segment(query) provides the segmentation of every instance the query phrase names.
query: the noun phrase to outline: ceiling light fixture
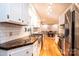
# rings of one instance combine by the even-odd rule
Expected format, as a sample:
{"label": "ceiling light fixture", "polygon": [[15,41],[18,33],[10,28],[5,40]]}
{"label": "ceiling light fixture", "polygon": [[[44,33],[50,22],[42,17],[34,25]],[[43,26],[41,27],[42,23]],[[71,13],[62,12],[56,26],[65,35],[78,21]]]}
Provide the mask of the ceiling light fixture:
{"label": "ceiling light fixture", "polygon": [[52,10],[52,3],[51,3],[47,5],[49,6],[48,7],[47,12],[49,17],[50,17],[54,16],[51,14],[53,13]]}

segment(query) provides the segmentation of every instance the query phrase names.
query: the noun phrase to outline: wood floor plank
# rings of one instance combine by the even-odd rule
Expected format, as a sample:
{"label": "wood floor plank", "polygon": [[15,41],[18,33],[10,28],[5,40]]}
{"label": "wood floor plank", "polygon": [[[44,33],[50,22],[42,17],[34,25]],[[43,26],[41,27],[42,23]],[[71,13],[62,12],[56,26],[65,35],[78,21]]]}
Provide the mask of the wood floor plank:
{"label": "wood floor plank", "polygon": [[59,50],[58,47],[53,38],[52,38],[45,36],[43,40],[43,47],[40,52],[40,56],[62,56],[62,55]]}

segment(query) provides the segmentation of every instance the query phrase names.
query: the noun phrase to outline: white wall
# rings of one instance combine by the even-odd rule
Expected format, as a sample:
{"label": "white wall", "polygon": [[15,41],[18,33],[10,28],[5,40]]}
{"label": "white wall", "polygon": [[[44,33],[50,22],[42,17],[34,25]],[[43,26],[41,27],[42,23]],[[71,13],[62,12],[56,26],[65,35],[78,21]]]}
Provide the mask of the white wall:
{"label": "white wall", "polygon": [[53,24],[55,25],[42,25],[41,28],[42,31],[58,31],[58,27],[59,29],[58,24]]}

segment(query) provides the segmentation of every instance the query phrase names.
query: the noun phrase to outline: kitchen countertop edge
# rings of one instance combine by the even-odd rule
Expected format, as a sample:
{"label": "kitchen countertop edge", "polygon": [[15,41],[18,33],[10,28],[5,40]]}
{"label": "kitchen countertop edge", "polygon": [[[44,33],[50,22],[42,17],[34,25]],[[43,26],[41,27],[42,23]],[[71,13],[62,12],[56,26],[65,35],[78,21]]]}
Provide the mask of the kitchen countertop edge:
{"label": "kitchen countertop edge", "polygon": [[10,48],[8,48],[0,47],[0,50],[9,50],[19,48],[25,46],[31,45],[37,41],[37,39],[32,42],[26,44],[20,45]]}

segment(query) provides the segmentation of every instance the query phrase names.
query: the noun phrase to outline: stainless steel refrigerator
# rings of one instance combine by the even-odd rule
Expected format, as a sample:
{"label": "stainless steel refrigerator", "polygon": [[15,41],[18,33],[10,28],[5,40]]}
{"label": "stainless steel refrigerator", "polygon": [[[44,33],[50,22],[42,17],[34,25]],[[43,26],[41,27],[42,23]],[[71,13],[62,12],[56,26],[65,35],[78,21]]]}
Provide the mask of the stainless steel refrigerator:
{"label": "stainless steel refrigerator", "polygon": [[68,10],[65,15],[65,55],[79,56],[79,8],[75,5],[74,4],[72,8],[74,8],[72,10]]}

